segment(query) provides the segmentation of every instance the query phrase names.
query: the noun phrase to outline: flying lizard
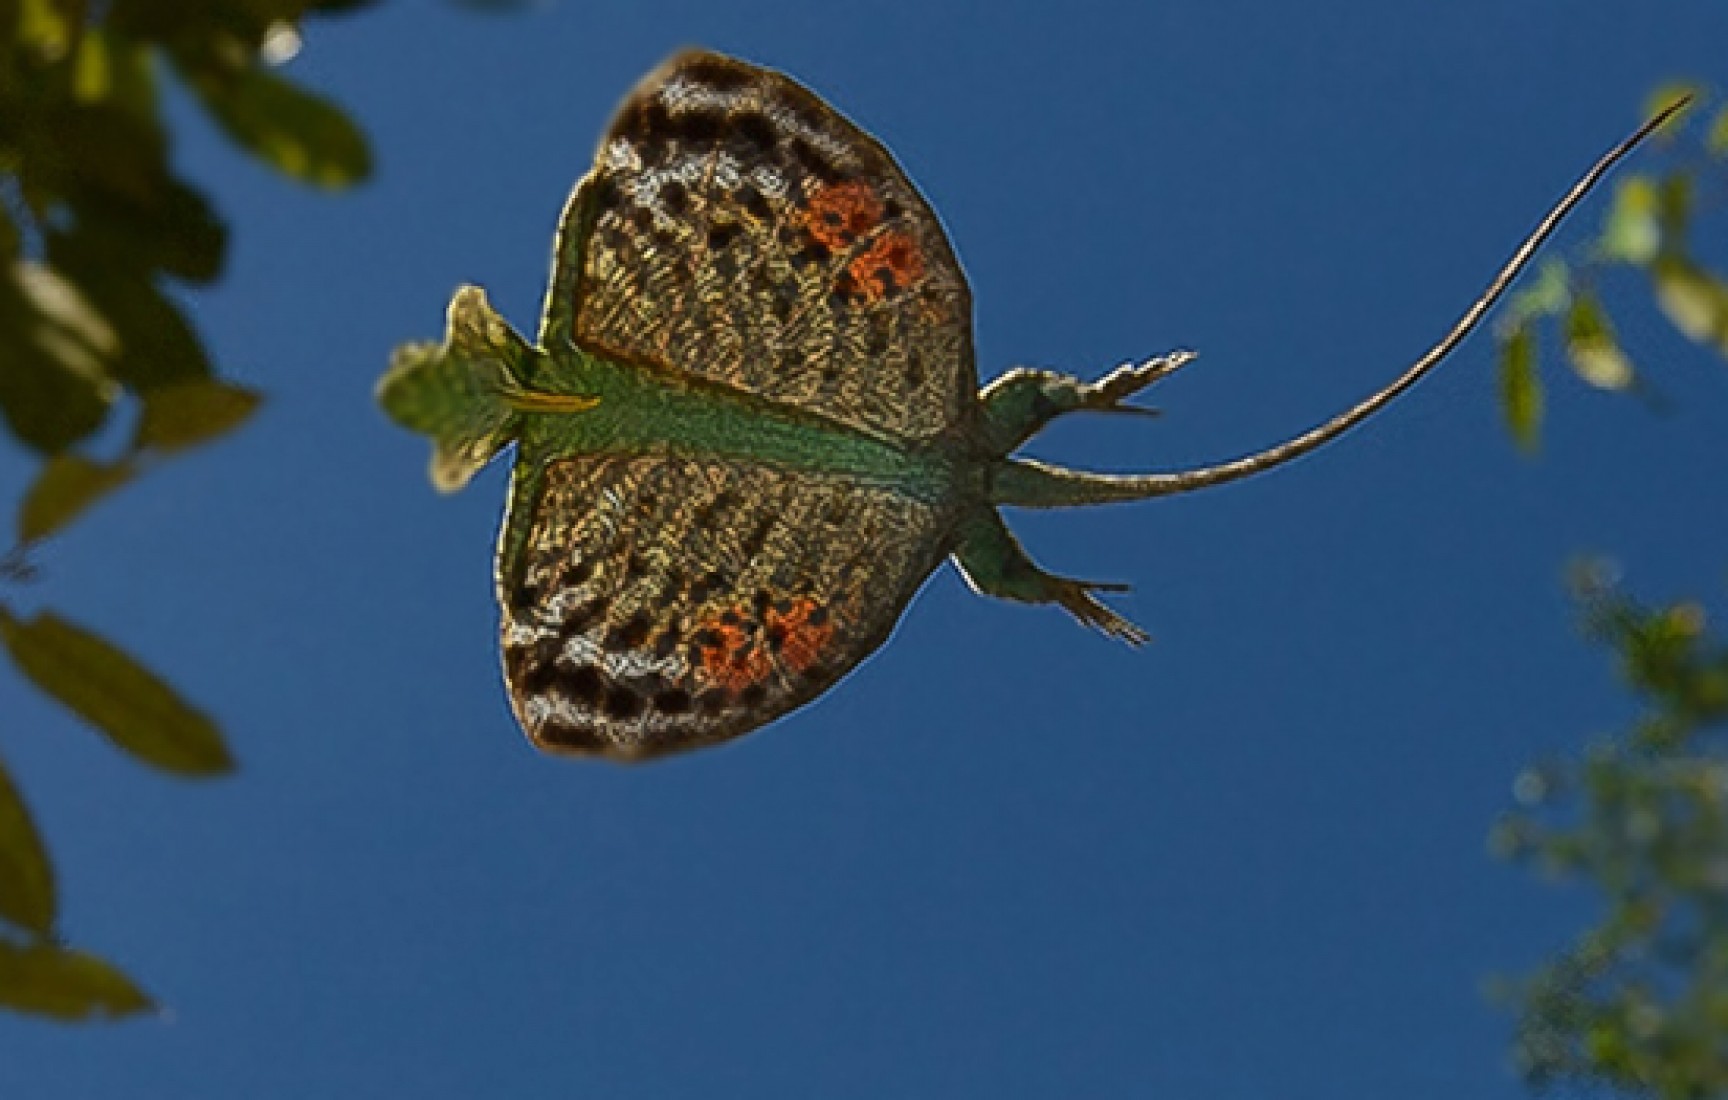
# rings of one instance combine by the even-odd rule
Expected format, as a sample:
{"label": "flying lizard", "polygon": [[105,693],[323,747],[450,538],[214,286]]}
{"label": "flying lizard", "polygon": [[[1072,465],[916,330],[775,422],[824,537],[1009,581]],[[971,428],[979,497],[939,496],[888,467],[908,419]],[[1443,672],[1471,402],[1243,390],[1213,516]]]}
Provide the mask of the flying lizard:
{"label": "flying lizard", "polygon": [[1094,383],[1047,370],[1013,369],[980,388],[975,370],[970,289],[938,218],[884,146],[792,78],[714,53],[691,50],[654,69],[626,98],[563,211],[537,343],[521,338],[471,285],[450,302],[445,341],[400,347],[377,391],[390,417],[433,440],[432,481],[443,492],[459,489],[506,447],[516,447],[507,510],[495,557],[504,671],[515,716],[534,744],[547,751],[635,761],[738,737],[818,697],[884,643],[923,582],[947,558],[984,595],[1063,608],[1081,622],[1134,645],[1147,636],[1096,597],[1123,587],[1052,575],[1031,560],[1000,515],[1001,507],[1054,508],[1139,500],[1214,486],[1270,470],[1318,448],[1375,414],[1453,351],[1595,182],[1681,105],[1676,104],[1605,155],[1546,216],[1444,338],[1387,386],[1324,424],[1261,452],[1200,469],[1121,475],[1084,472],[1015,456],[1051,420],[1075,412],[1144,412],[1127,401],[1193,358],[1181,351],[1119,368]]}

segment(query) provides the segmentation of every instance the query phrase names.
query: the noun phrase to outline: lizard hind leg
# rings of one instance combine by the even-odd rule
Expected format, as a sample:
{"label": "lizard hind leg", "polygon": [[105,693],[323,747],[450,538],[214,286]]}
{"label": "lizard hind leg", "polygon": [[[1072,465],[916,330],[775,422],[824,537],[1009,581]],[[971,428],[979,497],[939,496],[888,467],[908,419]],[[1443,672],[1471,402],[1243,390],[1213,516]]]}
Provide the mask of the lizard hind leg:
{"label": "lizard hind leg", "polygon": [[983,594],[1024,603],[1056,603],[1081,623],[1136,647],[1149,640],[1148,634],[1094,597],[1094,592],[1123,592],[1129,587],[1124,584],[1085,581],[1048,574],[1034,564],[994,509],[983,509],[968,518],[962,525],[953,559],[973,589]]}

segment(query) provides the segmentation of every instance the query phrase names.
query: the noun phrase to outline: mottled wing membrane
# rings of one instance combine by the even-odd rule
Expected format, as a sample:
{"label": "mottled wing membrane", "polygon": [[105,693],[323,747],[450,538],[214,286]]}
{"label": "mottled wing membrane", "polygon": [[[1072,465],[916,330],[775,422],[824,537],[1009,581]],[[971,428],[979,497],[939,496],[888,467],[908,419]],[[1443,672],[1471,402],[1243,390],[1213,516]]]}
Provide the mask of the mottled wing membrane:
{"label": "mottled wing membrane", "polygon": [[543,334],[546,343],[565,338],[600,355],[679,369],[818,412],[878,435],[920,439],[940,434],[971,413],[976,386],[968,287],[939,221],[885,149],[809,91],[785,76],[712,53],[679,54],[645,79],[625,102],[565,214]]}
{"label": "mottled wing membrane", "polygon": [[546,470],[518,580],[502,579],[504,667],[517,717],[536,745],[549,751],[639,759],[727,739],[762,725],[820,694],[886,640],[901,610],[941,558],[945,517],[929,506],[895,492],[832,475],[780,470],[719,459],[594,455],[557,459]]}

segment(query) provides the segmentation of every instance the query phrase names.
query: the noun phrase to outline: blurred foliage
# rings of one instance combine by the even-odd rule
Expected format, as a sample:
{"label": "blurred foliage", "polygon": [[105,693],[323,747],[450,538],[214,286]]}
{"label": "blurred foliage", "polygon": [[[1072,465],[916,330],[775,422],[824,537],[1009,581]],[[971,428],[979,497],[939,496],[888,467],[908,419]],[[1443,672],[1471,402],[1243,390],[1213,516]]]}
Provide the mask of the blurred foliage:
{"label": "blurred foliage", "polygon": [[[1677,1100],[1728,1096],[1728,642],[1710,633],[1704,609],[1693,601],[1648,608],[1614,590],[1601,566],[1585,566],[1574,576],[1589,636],[1616,654],[1622,675],[1644,708],[1631,729],[1593,745],[1579,758],[1533,768],[1518,778],[1513,792],[1521,807],[1497,824],[1491,841],[1496,852],[1558,880],[1585,885],[1600,901],[1600,919],[1569,947],[1525,979],[1500,983],[1498,993],[1518,1012],[1515,1059],[1532,1086],[1604,1086],[1623,1093]],[[1544,402],[1536,355],[1543,326],[1553,326],[1572,371],[1593,387],[1635,393],[1649,391],[1616,333],[1598,285],[1628,272],[1677,331],[1711,352],[1728,358],[1728,280],[1698,260],[1699,245],[1720,235],[1699,226],[1728,199],[1728,107],[1711,107],[1699,87],[1677,84],[1658,89],[1646,106],[1651,113],[1687,94],[1695,98],[1688,117],[1666,129],[1652,168],[1619,176],[1601,229],[1572,262],[1553,260],[1509,302],[1498,328],[1502,406],[1510,432],[1527,451],[1539,447]]]}
{"label": "blurred foliage", "polygon": [[[1688,338],[1728,357],[1728,279],[1695,260],[1693,242],[1704,239],[1699,214],[1719,212],[1728,182],[1728,106],[1711,107],[1700,87],[1675,83],[1657,90],[1646,105],[1651,114],[1688,94],[1695,104],[1682,118],[1664,127],[1656,169],[1620,175],[1603,225],[1574,261],[1549,260],[1531,285],[1512,296],[1497,327],[1503,414],[1513,437],[1527,452],[1538,449],[1544,410],[1543,385],[1538,368],[1539,332],[1552,323],[1572,372],[1587,383],[1604,390],[1639,392],[1643,384],[1603,305],[1599,284],[1622,271],[1636,273],[1668,320]],[[1708,208],[1697,199],[1708,196]]]}
{"label": "blurred foliage", "polygon": [[[260,395],[217,377],[201,340],[176,299],[177,288],[208,284],[222,273],[229,231],[203,192],[174,173],[158,92],[165,74],[178,80],[226,136],[280,174],[316,187],[342,188],[367,178],[370,153],[363,135],[337,106],[277,75],[273,68],[298,52],[302,19],[363,6],[355,0],[0,0],[0,419],[21,444],[41,457],[40,471],[18,505],[15,547],[0,560],[0,586],[29,580],[31,548],[166,457],[217,439],[246,421]],[[112,643],[48,610],[20,617],[0,591],[0,644],[22,676],[143,764],[181,776],[209,776],[234,767],[218,727],[159,677]],[[150,1010],[150,998],[111,965],[60,943],[53,866],[23,796],[0,764],[0,1006],[69,1020],[122,1016]],[[125,443],[91,453],[116,417],[131,424]]]}
{"label": "blurred foliage", "polygon": [[1600,896],[1602,917],[1576,943],[1532,976],[1500,989],[1520,1012],[1515,1052],[1523,1074],[1535,1085],[1592,1083],[1670,1100],[1728,1096],[1728,642],[1707,632],[1704,609],[1690,602],[1651,609],[1587,578],[1582,586],[1589,634],[1616,654],[1622,674],[1645,708],[1630,731],[1594,745],[1581,760],[1531,769],[1518,779],[1514,792],[1523,808],[1500,821],[1492,840],[1497,851],[1559,879],[1582,882]]}

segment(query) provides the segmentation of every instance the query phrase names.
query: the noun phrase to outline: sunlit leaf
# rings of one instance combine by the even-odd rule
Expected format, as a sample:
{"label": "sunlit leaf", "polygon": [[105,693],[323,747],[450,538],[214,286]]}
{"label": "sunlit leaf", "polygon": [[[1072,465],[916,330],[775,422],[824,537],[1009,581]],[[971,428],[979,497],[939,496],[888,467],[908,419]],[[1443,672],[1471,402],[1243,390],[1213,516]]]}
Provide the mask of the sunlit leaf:
{"label": "sunlit leaf", "polygon": [[132,981],[112,965],[85,952],[60,947],[49,943],[17,945],[0,940],[0,1005],[20,1011],[72,1021],[90,1019],[113,1019],[153,1011],[155,1004]]}
{"label": "sunlit leaf", "polygon": [[1661,230],[1657,215],[1659,197],[1656,183],[1646,175],[1631,175],[1620,182],[1616,189],[1613,202],[1596,250],[1604,259],[1642,265],[1654,259],[1661,245]]}
{"label": "sunlit leaf", "polygon": [[74,454],[60,454],[48,460],[23,498],[18,519],[19,542],[28,542],[46,537],[63,528],[99,499],[130,480],[136,472],[131,462],[99,463]]}
{"label": "sunlit leaf", "polygon": [[40,937],[52,935],[57,909],[54,876],[47,852],[28,810],[4,766],[0,766],[0,917]]}
{"label": "sunlit leaf", "polygon": [[117,349],[117,338],[104,317],[91,304],[76,285],[45,265],[23,261],[12,268],[12,280],[24,304],[37,319],[34,335],[11,329],[8,334],[34,338],[45,345],[59,349],[56,357],[66,369],[98,381],[106,377],[106,361]]}
{"label": "sunlit leaf", "polygon": [[1728,354],[1728,287],[1691,262],[1677,257],[1663,257],[1652,269],[1657,301],[1663,312],[1685,336],[1700,343],[1715,342]]}
{"label": "sunlit leaf", "polygon": [[144,407],[134,440],[135,448],[170,451],[198,445],[226,433],[245,421],[262,401],[255,392],[233,384],[213,379],[205,379],[151,390],[144,394]]}
{"label": "sunlit leaf", "polygon": [[263,67],[253,65],[233,74],[218,75],[204,69],[187,72],[188,80],[206,108],[233,140],[288,176],[320,187],[337,188],[350,186],[369,176],[372,161],[366,140],[354,123],[331,101],[300,88]]}
{"label": "sunlit leaf", "polygon": [[1635,370],[1630,360],[1618,345],[1609,343],[1596,343],[1584,344],[1574,343],[1568,345],[1568,354],[1575,373],[1586,382],[1598,388],[1609,390],[1620,390],[1629,387],[1635,379]]}
{"label": "sunlit leaf", "polygon": [[1575,373],[1586,382],[1599,388],[1611,390],[1624,389],[1633,382],[1635,375],[1631,362],[1620,348],[1607,316],[1592,294],[1575,295],[1566,323],[1566,353]]}
{"label": "sunlit leaf", "polygon": [[170,686],[113,645],[48,611],[27,622],[17,619],[0,606],[0,636],[20,669],[36,684],[138,759],[168,771],[192,777],[231,771],[233,762],[213,721],[183,701]]}
{"label": "sunlit leaf", "polygon": [[1517,444],[1528,453],[1539,449],[1541,427],[1544,410],[1544,398],[1540,379],[1537,373],[1535,335],[1528,325],[1520,327],[1500,344],[1500,382],[1502,405],[1508,428]]}
{"label": "sunlit leaf", "polygon": [[111,94],[114,80],[111,57],[105,37],[98,31],[94,33],[87,32],[81,40],[77,56],[73,60],[72,90],[75,97],[82,100],[97,100],[106,98]]}
{"label": "sunlit leaf", "polygon": [[1507,332],[1526,325],[1530,321],[1540,317],[1559,314],[1567,308],[1571,300],[1570,271],[1566,263],[1558,259],[1548,259],[1542,263],[1534,280],[1526,287],[1513,294],[1505,308],[1503,326]]}

